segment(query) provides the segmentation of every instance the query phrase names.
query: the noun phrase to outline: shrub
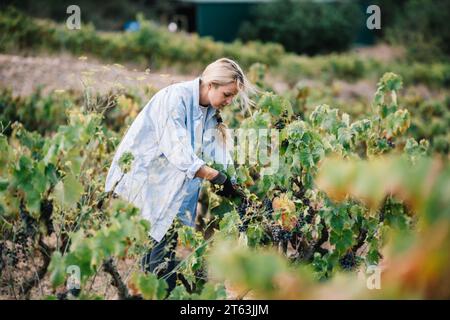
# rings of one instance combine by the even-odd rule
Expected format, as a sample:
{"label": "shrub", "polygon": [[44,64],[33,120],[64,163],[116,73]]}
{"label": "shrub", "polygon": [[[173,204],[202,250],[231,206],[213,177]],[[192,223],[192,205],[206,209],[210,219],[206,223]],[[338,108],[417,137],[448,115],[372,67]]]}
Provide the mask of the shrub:
{"label": "shrub", "polygon": [[244,40],[258,39],[280,43],[289,51],[300,53],[313,54],[346,50],[353,41],[358,27],[358,21],[363,22],[362,13],[356,3],[327,3],[295,2],[291,0],[280,0],[264,4],[258,5],[252,21],[243,24],[238,35]]}

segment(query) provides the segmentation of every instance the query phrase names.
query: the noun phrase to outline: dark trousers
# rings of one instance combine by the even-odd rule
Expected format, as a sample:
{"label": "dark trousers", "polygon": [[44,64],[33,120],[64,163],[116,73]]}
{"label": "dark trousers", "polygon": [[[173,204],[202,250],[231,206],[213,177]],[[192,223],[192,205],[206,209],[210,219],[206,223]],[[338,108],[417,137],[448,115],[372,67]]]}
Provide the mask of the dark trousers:
{"label": "dark trousers", "polygon": [[155,274],[159,277],[164,277],[168,285],[168,294],[175,288],[177,276],[175,272],[166,277],[165,276],[173,271],[177,264],[175,253],[178,237],[177,232],[171,229],[163,238],[159,243],[152,239],[153,245],[149,252],[142,257],[141,264],[142,270],[146,272],[150,272]]}

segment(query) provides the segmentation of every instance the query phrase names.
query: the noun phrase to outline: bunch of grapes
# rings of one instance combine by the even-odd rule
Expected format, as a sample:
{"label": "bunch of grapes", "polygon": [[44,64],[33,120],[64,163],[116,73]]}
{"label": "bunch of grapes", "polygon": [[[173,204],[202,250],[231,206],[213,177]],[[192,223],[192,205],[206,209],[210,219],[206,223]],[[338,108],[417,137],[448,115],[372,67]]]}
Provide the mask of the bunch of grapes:
{"label": "bunch of grapes", "polygon": [[273,225],[270,230],[272,237],[273,241],[278,242],[281,240],[281,236],[282,230],[281,226],[277,225]]}
{"label": "bunch of grapes", "polygon": [[275,122],[274,127],[279,130],[281,130],[285,128],[285,121],[281,118],[279,119]]}
{"label": "bunch of grapes", "polygon": [[206,268],[201,268],[195,271],[195,277],[199,279],[201,279],[207,281],[208,279],[208,272]]}
{"label": "bunch of grapes", "polygon": [[263,211],[266,217],[270,219],[271,218],[274,211],[273,209],[272,202],[269,198],[265,197],[262,203],[262,207],[264,211]]}
{"label": "bunch of grapes", "polygon": [[27,246],[28,242],[28,238],[26,232],[23,228],[20,228],[15,234],[14,241],[17,245],[22,246]]}
{"label": "bunch of grapes", "polygon": [[380,211],[379,220],[380,223],[384,221],[385,217],[385,212],[384,208]]}
{"label": "bunch of grapes", "polygon": [[247,209],[249,206],[249,205],[248,201],[244,200],[239,204],[238,208],[237,206],[237,211],[241,219],[246,215]]}
{"label": "bunch of grapes", "polygon": [[387,142],[389,147],[394,148],[395,148],[395,144],[392,140],[388,140]]}
{"label": "bunch of grapes", "polygon": [[32,217],[25,211],[24,206],[22,203],[20,206],[19,214],[20,212],[20,217],[22,220],[23,225],[21,229],[25,236],[26,237],[34,238],[37,232],[37,224],[36,220]]}
{"label": "bunch of grapes", "polygon": [[297,222],[294,228],[297,232],[301,232],[300,231],[304,226],[306,224],[305,219],[304,219],[301,217],[300,216],[297,220]]}
{"label": "bunch of grapes", "polygon": [[281,130],[285,128],[288,120],[288,113],[285,109],[282,114],[280,118],[276,121],[274,125],[276,129]]}
{"label": "bunch of grapes", "polygon": [[[15,237],[15,242],[14,240],[15,246],[15,250],[23,256],[27,256],[27,250],[30,246],[32,242],[30,236],[25,227],[22,227],[16,232]],[[32,231],[35,232],[37,231]]]}
{"label": "bunch of grapes", "polygon": [[79,288],[74,288],[76,287],[72,288],[71,288],[68,290],[71,295],[75,297],[78,297],[81,291],[81,289]]}
{"label": "bunch of grapes", "polygon": [[19,261],[19,256],[18,258],[17,253],[15,250],[11,250],[4,242],[0,242],[0,272],[6,265],[15,266]]}
{"label": "bunch of grapes", "polygon": [[41,203],[41,214],[40,219],[44,222],[47,229],[47,233],[50,234],[55,231],[54,230],[52,218],[53,208],[53,202],[46,199]]}
{"label": "bunch of grapes", "polygon": [[292,234],[288,231],[283,229],[281,226],[277,225],[273,225],[272,227],[271,225],[270,231],[274,242],[286,241],[290,239]]}
{"label": "bunch of grapes", "polygon": [[287,231],[288,230],[283,230],[281,237],[281,238],[283,241],[287,241],[290,240],[292,235],[291,232]]}
{"label": "bunch of grapes", "polygon": [[308,198],[304,198],[303,197],[302,202],[304,205],[309,207],[310,205],[310,200]]}
{"label": "bunch of grapes", "polygon": [[306,217],[304,218],[306,223],[311,224],[313,219],[317,212],[310,206],[308,209],[308,215],[304,216]]}
{"label": "bunch of grapes", "polygon": [[341,259],[340,257],[339,263],[342,268],[349,271],[354,269],[357,265],[356,257],[353,251],[348,251]]}
{"label": "bunch of grapes", "polygon": [[248,220],[246,217],[247,210],[250,205],[249,201],[246,199],[244,200],[243,200],[237,208],[237,211],[242,222],[242,225],[239,226],[239,232],[244,232],[247,230],[248,226]]}
{"label": "bunch of grapes", "polygon": [[248,224],[247,226],[244,222],[243,224],[238,226],[239,233],[240,232],[246,232],[248,228]]}

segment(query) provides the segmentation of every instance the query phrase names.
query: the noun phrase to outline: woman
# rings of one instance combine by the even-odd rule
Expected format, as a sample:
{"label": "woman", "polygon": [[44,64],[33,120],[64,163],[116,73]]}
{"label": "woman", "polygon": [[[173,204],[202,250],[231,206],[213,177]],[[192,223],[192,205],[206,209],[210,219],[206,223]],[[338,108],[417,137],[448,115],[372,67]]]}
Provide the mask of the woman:
{"label": "woman", "polygon": [[[176,234],[166,234],[177,215],[182,223],[191,226],[195,226],[196,209],[201,183],[204,178],[214,184],[223,186],[220,196],[240,196],[234,185],[234,177],[230,177],[206,165],[205,160],[211,160],[224,164],[225,168],[233,164],[227,141],[226,127],[221,121],[220,110],[231,103],[238,94],[243,107],[247,108],[251,102],[247,94],[256,90],[248,81],[239,65],[231,59],[222,58],[207,66],[200,77],[190,81],[170,85],[156,93],[136,118],[128,130],[117,150],[107,177],[105,191],[113,191],[118,195],[141,209],[141,215],[151,223],[150,236],[157,242],[150,253],[144,257],[142,262],[144,270],[161,274],[156,268],[161,267],[163,275],[174,268],[174,248],[176,244]],[[124,152],[131,152],[134,158],[130,171],[126,173],[121,172],[118,162]],[[175,275],[168,277],[169,291],[175,286]],[[168,260],[168,266],[163,264],[164,260]]]}

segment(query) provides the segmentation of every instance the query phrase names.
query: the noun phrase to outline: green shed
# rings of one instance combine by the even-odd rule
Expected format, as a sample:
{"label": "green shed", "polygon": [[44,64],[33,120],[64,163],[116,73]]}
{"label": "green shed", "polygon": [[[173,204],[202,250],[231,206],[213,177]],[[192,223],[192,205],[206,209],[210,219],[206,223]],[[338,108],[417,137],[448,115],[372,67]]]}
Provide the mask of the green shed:
{"label": "green shed", "polygon": [[195,5],[196,17],[196,32],[201,36],[210,36],[219,41],[230,42],[236,39],[237,34],[241,23],[244,21],[249,19],[252,6],[254,6],[258,3],[270,1],[271,0],[184,0],[182,1],[192,3]]}
{"label": "green shed", "polygon": [[[249,20],[251,11],[256,4],[273,1],[274,0],[181,0],[179,1],[194,5],[195,19],[195,26],[193,31],[197,32],[201,36],[210,36],[218,41],[231,42],[235,40],[241,24],[244,20]],[[357,36],[356,43],[365,45],[374,43],[374,35],[372,31],[365,28],[365,22],[363,27],[359,30]],[[364,13],[370,2],[369,0],[311,0],[309,1],[322,2],[347,1],[354,1],[359,3]]]}

